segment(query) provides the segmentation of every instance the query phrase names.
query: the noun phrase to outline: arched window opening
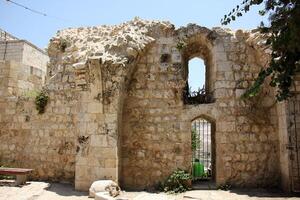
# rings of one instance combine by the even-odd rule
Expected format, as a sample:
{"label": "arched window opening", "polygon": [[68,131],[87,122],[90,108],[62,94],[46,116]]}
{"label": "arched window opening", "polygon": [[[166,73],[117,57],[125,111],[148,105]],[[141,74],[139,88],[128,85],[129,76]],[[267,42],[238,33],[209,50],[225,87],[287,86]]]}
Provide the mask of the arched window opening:
{"label": "arched window opening", "polygon": [[196,57],[191,59],[187,61],[188,69],[188,75],[185,89],[184,90],[184,103],[187,104],[202,104],[209,103],[213,102],[212,95],[209,93],[208,88],[206,81],[207,79],[207,75],[205,61],[198,57]]}
{"label": "arched window opening", "polygon": [[192,168],[193,180],[195,181],[202,180],[200,181],[206,180],[208,181],[213,180],[214,174],[214,150],[213,148],[214,144],[212,135],[213,129],[212,123],[203,118],[198,118],[194,120],[193,120],[191,125],[192,131],[191,135],[192,139]]}
{"label": "arched window opening", "polygon": [[206,71],[204,61],[201,59],[196,57],[190,60],[189,59],[188,65],[189,69],[188,78],[188,83],[190,91],[193,93],[201,91],[205,92],[205,77]]}

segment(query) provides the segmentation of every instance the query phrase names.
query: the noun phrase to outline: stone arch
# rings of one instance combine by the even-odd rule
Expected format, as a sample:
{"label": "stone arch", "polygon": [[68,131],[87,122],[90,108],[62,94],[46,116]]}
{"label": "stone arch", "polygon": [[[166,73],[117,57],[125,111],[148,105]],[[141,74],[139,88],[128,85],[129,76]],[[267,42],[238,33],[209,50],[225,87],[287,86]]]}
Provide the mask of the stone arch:
{"label": "stone arch", "polygon": [[125,119],[126,121],[126,115],[124,119],[124,109],[125,111],[127,110],[123,108],[126,107],[126,101],[128,94],[128,90],[129,92],[131,85],[135,83],[134,82],[133,77],[138,68],[137,61],[138,63],[140,59],[139,55],[137,58],[130,58],[128,59],[134,62],[130,63],[126,66],[127,68],[124,72],[124,74],[119,85],[118,92],[119,93],[118,100],[117,121],[117,133],[118,131],[117,138],[117,164],[116,162],[117,168],[117,173],[116,171],[117,176],[117,180],[119,184],[123,185],[122,172],[123,154],[122,150],[123,130],[123,124]]}
{"label": "stone arch", "polygon": [[212,93],[214,89],[214,78],[216,70],[216,67],[213,61],[213,39],[209,36],[211,36],[213,32],[207,29],[204,30],[206,31],[199,31],[194,34],[194,35],[187,37],[185,46],[183,49],[182,54],[182,60],[184,69],[183,74],[184,79],[187,80],[189,71],[188,64],[189,60],[193,59],[194,58],[199,58],[203,60],[205,65],[205,91],[208,93]]}
{"label": "stone arch", "polygon": [[[163,180],[178,168],[190,170],[191,166],[191,139],[190,126],[191,124],[190,113],[185,113],[186,109],[182,99],[182,90],[187,79],[187,73],[185,63],[191,58],[198,56],[205,60],[209,66],[213,66],[211,51],[213,44],[208,35],[213,31],[205,28],[200,28],[199,30],[184,39],[186,46],[180,52],[176,48],[181,36],[187,29],[182,30],[160,38],[147,47],[146,51],[141,54],[135,66],[130,66],[132,67],[123,87],[124,95],[121,96],[119,108],[123,109],[119,112],[119,131],[120,135],[118,147],[119,151],[119,180],[122,188],[129,189],[142,190],[151,188]],[[207,110],[202,113],[210,113],[215,107],[211,107]],[[195,110],[193,115],[199,116],[199,111]],[[205,104],[204,109],[210,104]],[[213,88],[210,84],[207,88]],[[210,70],[205,70],[210,74]],[[213,116],[211,113],[207,116]],[[177,37],[173,36],[178,33]]]}
{"label": "stone arch", "polygon": [[206,120],[213,124],[215,124],[215,120],[212,116],[205,114],[202,114],[198,115],[198,116],[191,119],[191,121],[197,120],[197,119],[201,118]]}

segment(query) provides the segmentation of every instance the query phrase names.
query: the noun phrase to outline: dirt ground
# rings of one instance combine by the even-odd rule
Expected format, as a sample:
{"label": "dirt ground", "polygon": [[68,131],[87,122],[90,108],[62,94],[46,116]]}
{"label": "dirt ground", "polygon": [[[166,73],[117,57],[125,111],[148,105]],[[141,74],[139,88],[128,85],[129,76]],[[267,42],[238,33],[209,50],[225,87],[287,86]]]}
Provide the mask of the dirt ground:
{"label": "dirt ground", "polygon": [[[300,197],[293,196],[289,196],[277,191],[255,190],[243,190],[239,189],[239,190],[224,191],[220,190],[193,190],[182,194],[176,195],[169,195],[162,193],[134,192],[127,192],[123,191],[121,195],[115,199],[142,200],[209,200],[296,200],[300,200]],[[20,187],[11,186],[7,184],[0,184],[0,200],[92,200],[92,198],[89,198],[87,192],[81,192],[75,191],[73,186],[69,184],[58,183],[36,182],[29,182],[28,184]]]}

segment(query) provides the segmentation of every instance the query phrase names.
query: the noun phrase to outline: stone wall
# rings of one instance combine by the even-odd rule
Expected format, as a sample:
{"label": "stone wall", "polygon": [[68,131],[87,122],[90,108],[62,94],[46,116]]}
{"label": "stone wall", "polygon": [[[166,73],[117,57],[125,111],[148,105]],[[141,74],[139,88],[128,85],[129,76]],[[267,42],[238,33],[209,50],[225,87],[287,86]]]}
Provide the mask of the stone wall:
{"label": "stone wall", "polygon": [[[100,179],[113,179],[120,182],[123,188],[134,189],[148,189],[154,187],[158,182],[163,180],[176,168],[191,170],[191,121],[201,116],[211,122],[215,128],[213,134],[215,156],[213,165],[216,184],[228,183],[240,187],[265,187],[278,186],[280,178],[280,159],[278,133],[278,114],[273,92],[268,86],[264,87],[260,95],[249,100],[241,99],[241,96],[260,71],[268,62],[268,51],[263,44],[263,36],[254,32],[240,31],[234,32],[217,28],[211,30],[194,24],[178,29],[168,22],[150,21],[137,19],[115,26],[105,26],[61,30],[51,39],[48,49],[50,61],[47,71],[45,90],[49,93],[50,101],[44,114],[38,114],[34,107],[33,99],[18,93],[5,95],[1,95],[0,117],[1,131],[1,141],[5,141],[0,148],[0,162],[6,165],[30,167],[36,169],[33,178],[42,179],[75,181],[75,189],[86,190],[93,181]],[[187,61],[195,57],[201,57],[206,63],[206,91],[214,97],[210,104],[185,105],[182,96],[188,75]],[[0,87],[6,88],[4,81]]]}
{"label": "stone wall", "polygon": [[25,91],[41,88],[43,84],[44,86],[47,67],[47,63],[49,59],[45,52],[24,40],[10,40],[8,41],[0,41],[0,59],[4,61],[12,61],[18,63],[16,67],[15,66],[15,71],[17,71],[17,77],[13,77],[17,83],[19,89]]}
{"label": "stone wall", "polygon": [[[76,112],[75,107],[71,112],[71,108],[75,101],[76,94],[70,94],[68,99],[68,91],[53,93],[49,92],[50,100],[49,104],[44,115],[38,114],[34,103],[33,91],[42,90],[42,83],[41,79],[32,80],[19,62],[11,61],[0,61],[1,76],[0,99],[0,136],[2,143],[0,147],[0,165],[31,168],[36,169],[32,175],[34,179],[53,180],[73,180],[74,176],[75,150],[75,139],[72,113]],[[23,87],[26,82],[28,86],[25,91]],[[68,102],[68,104],[63,106],[60,102]],[[72,101],[69,97],[72,96]]]}
{"label": "stone wall", "polygon": [[300,85],[300,80],[299,75],[295,75],[292,87],[290,89],[294,95],[286,101],[282,102],[277,105],[278,109],[279,140],[280,160],[281,186],[284,191],[290,192],[292,191],[297,193],[300,189],[300,167],[299,163],[300,155],[299,149],[300,141],[300,125],[299,121],[300,113],[300,97],[299,93]]}
{"label": "stone wall", "polygon": [[[235,35],[218,29],[214,32],[195,25],[191,25],[184,29],[166,34],[159,38],[141,58],[132,77],[123,110],[123,123],[121,136],[122,152],[122,172],[120,178],[124,187],[131,189],[143,189],[148,188],[162,181],[176,168],[191,169],[191,121],[198,117],[203,117],[214,123],[216,128],[213,134],[215,142],[215,181],[219,184],[229,183],[236,186],[255,187],[277,186],[279,179],[279,168],[276,164],[278,160],[278,139],[276,131],[277,123],[277,117],[275,103],[272,98],[272,91],[266,88],[260,96],[247,102],[239,98],[252,82],[267,61],[264,51],[260,52],[251,43],[250,33],[239,31]],[[184,105],[182,99],[183,89],[187,80],[187,60],[197,56],[205,60],[207,71],[207,90],[213,93],[215,102],[210,104],[196,105]],[[180,41],[184,41],[187,46],[180,52],[176,47]],[[169,54],[171,59],[167,62],[161,62],[162,54]]]}
{"label": "stone wall", "polygon": [[22,63],[25,65],[30,66],[42,72],[43,72],[43,76],[42,74],[41,77],[44,76],[47,69],[47,63],[49,62],[49,58],[47,54],[42,50],[36,47],[30,43],[25,41],[23,41],[23,46]]}
{"label": "stone wall", "polygon": [[22,41],[18,40],[13,40],[11,41],[0,41],[0,59],[3,60],[10,60],[21,61],[22,59],[23,45],[24,45]]}

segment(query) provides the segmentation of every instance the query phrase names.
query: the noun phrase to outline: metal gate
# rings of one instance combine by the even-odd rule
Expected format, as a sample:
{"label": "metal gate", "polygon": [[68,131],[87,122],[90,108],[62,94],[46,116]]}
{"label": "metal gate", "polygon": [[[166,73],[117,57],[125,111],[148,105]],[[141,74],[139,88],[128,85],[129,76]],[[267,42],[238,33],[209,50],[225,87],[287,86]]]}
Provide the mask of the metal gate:
{"label": "metal gate", "polygon": [[292,192],[300,192],[300,139],[300,99],[296,97],[300,95],[295,95],[295,96],[289,99],[288,102],[288,125],[288,143],[289,143],[287,147],[289,151],[290,169]]}
{"label": "metal gate", "polygon": [[198,118],[193,121],[192,122],[192,148],[193,154],[192,159],[193,166],[197,163],[203,167],[200,177],[198,173],[199,178],[194,176],[194,178],[205,179],[209,178],[208,179],[212,177],[212,147],[211,149],[212,144],[211,137],[212,127],[210,122],[202,118]]}

